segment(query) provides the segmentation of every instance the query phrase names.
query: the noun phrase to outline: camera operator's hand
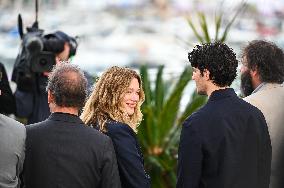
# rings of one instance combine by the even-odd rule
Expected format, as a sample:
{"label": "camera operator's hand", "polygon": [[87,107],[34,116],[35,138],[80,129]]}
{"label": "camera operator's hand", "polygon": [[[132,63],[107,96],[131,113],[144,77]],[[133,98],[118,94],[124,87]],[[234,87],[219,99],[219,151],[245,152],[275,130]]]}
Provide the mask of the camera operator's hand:
{"label": "camera operator's hand", "polygon": [[42,74],[47,77],[49,76],[50,72],[43,72]]}

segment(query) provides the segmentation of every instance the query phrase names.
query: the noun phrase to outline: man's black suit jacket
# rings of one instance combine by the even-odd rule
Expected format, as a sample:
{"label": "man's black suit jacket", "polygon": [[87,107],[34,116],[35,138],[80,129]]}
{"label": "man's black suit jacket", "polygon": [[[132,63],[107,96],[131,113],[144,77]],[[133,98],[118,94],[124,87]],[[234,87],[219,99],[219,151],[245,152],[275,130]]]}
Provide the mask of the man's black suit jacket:
{"label": "man's black suit jacket", "polygon": [[24,183],[26,188],[96,188],[100,187],[105,188],[112,188],[121,187],[120,182],[115,154],[111,139],[105,135],[92,128],[85,126],[78,116],[61,113],[54,113],[46,120],[39,123],[27,126],[26,152],[26,156],[24,164]]}
{"label": "man's black suit jacket", "polygon": [[264,118],[262,114],[257,108],[238,98],[233,89],[225,89],[223,90],[218,90],[212,93],[206,105],[188,118],[183,125],[181,136],[178,159],[178,178],[177,187],[181,188],[269,188],[271,157],[271,144],[267,126]]}

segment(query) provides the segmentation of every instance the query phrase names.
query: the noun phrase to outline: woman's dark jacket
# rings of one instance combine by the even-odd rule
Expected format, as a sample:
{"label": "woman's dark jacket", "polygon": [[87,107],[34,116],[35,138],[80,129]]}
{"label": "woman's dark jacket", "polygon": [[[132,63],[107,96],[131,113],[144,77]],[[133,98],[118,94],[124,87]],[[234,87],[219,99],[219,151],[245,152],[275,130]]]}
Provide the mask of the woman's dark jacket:
{"label": "woman's dark jacket", "polygon": [[114,147],[116,154],[119,171],[122,188],[150,188],[150,178],[147,174],[144,169],[144,162],[142,153],[139,145],[137,141],[136,135],[132,128],[126,124],[119,122],[113,121],[109,121],[106,125],[107,132],[106,134],[112,139]]}

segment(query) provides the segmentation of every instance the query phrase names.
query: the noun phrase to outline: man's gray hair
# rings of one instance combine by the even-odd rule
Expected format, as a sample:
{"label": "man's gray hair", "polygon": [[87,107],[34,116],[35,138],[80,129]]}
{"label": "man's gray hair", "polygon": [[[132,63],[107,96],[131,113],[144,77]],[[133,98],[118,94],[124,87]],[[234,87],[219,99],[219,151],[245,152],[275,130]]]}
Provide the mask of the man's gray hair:
{"label": "man's gray hair", "polygon": [[87,95],[87,81],[81,69],[76,65],[68,63],[60,63],[55,66],[54,67],[48,78],[48,83],[46,88],[47,92],[49,90],[54,97],[55,101],[55,104],[62,107],[73,107],[82,108],[84,105]]}

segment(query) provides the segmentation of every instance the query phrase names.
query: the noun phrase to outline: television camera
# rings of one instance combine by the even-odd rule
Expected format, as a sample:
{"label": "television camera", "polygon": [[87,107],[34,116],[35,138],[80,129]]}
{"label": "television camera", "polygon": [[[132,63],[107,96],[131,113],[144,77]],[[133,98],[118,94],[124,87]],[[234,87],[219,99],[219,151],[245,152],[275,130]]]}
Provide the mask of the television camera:
{"label": "television camera", "polygon": [[27,91],[31,90],[36,81],[36,75],[45,72],[50,72],[55,64],[55,59],[56,54],[62,52],[64,49],[64,43],[67,41],[70,47],[69,56],[70,57],[75,55],[78,44],[75,37],[71,37],[64,33],[60,31],[53,33],[44,35],[44,30],[38,28],[38,1],[36,0],[36,19],[32,26],[26,28],[28,32],[24,33],[23,30],[23,26],[22,19],[20,13],[18,16],[18,29],[19,35],[22,40],[19,53],[16,58],[12,75],[12,81],[16,82],[18,88]]}

